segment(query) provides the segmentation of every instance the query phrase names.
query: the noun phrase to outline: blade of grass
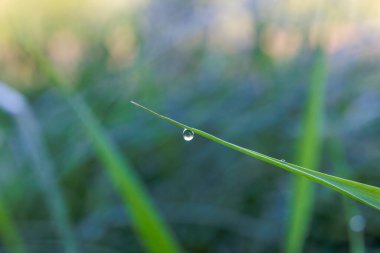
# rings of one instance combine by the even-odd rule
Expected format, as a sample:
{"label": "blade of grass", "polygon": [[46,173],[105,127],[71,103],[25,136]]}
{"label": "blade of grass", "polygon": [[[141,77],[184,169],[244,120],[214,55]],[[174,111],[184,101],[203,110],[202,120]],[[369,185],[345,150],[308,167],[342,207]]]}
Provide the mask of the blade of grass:
{"label": "blade of grass", "polygon": [[20,132],[26,148],[31,157],[34,169],[40,181],[44,195],[54,222],[57,225],[58,231],[64,242],[65,252],[70,253],[78,252],[77,246],[74,237],[67,212],[67,208],[64,202],[62,194],[54,174],[54,169],[47,150],[42,138],[41,131],[31,109],[26,100],[22,95],[7,85],[0,83],[0,98],[2,101],[0,104],[0,108],[3,107],[8,113],[12,115],[15,120]]}
{"label": "blade of grass", "polygon": [[20,236],[16,228],[11,219],[7,209],[0,195],[0,236],[1,240],[4,244],[7,249],[7,252],[14,253],[25,253],[27,252]]}
{"label": "blade of grass", "polygon": [[99,157],[102,161],[115,187],[123,199],[126,208],[128,208],[136,229],[149,252],[180,252],[180,248],[166,225],[154,207],[152,201],[149,197],[147,192],[135,173],[130,164],[119,152],[110,140],[106,138],[100,125],[89,109],[78,96],[76,97],[68,97],[68,101],[79,117],[85,129],[87,134],[92,141],[95,149]]}
{"label": "blade of grass", "polygon": [[[297,152],[296,162],[304,167],[311,168],[317,168],[320,158],[320,149],[322,140],[321,135],[323,116],[325,83],[326,75],[326,65],[324,53],[322,48],[318,47],[314,53],[315,60],[311,75],[310,86],[307,104],[307,108],[304,113],[302,132]],[[290,216],[287,229],[285,244],[285,252],[290,253],[301,253],[309,230],[314,200],[314,186],[312,182],[303,177],[296,176],[293,180],[291,188],[293,191],[290,203]]]}
{"label": "blade of grass", "polygon": [[[359,209],[356,204],[349,199],[343,197],[342,199],[345,216],[348,227],[348,233],[350,245],[350,253],[365,253],[365,246],[364,235],[362,230],[355,231],[351,228],[350,223],[352,218],[359,215],[361,218],[361,213]],[[332,159],[333,163],[333,167],[338,175],[345,177],[352,177],[350,172],[348,163],[346,161],[343,149],[341,142],[336,139],[332,139],[329,144],[330,152]]]}
{"label": "blade of grass", "polygon": [[134,227],[145,247],[150,252],[155,252],[159,253],[163,252],[172,253],[181,252],[180,247],[170,230],[157,211],[144,186],[134,171],[131,165],[127,160],[125,156],[122,156],[116,147],[106,135],[101,125],[85,102],[78,96],[74,96],[70,94],[70,86],[62,76],[56,71],[52,65],[39,51],[33,50],[27,47],[23,47],[26,52],[31,55],[46,76],[56,85],[60,87],[67,101],[80,120],[87,136],[92,140],[96,152],[99,158],[103,163],[106,170],[115,188],[122,198],[125,208],[129,210],[129,215],[133,221]]}
{"label": "blade of grass", "polygon": [[[11,219],[5,204],[2,198],[0,192],[0,238],[3,243],[9,252],[14,253],[25,253],[26,249],[18,232],[15,225]],[[7,96],[0,99],[0,108],[7,110],[13,110],[9,106],[8,101],[12,100],[12,97]],[[0,89],[3,85],[0,81]],[[4,95],[4,91],[2,91],[1,95]]]}
{"label": "blade of grass", "polygon": [[159,114],[154,111],[143,106],[135,102],[130,101],[136,106],[141,108],[159,118],[175,125],[181,128],[190,130],[199,135],[210,140],[250,156],[267,163],[271,164],[295,174],[300,175],[337,191],[376,209],[380,210],[380,188],[349,180],[312,170],[271,157],[252,150],[247,149],[221,139],[201,130],[191,127],[165,116]]}

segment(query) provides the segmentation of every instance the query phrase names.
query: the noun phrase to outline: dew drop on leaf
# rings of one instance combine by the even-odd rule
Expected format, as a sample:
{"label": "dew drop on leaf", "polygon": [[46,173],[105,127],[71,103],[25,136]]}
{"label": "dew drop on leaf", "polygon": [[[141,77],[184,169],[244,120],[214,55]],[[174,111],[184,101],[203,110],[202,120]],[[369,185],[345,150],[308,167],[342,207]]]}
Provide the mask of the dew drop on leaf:
{"label": "dew drop on leaf", "polygon": [[283,163],[285,163],[287,161],[284,159],[279,160]]}
{"label": "dew drop on leaf", "polygon": [[183,132],[183,138],[185,141],[189,141],[193,140],[194,136],[194,132],[190,130],[186,129],[184,129]]}

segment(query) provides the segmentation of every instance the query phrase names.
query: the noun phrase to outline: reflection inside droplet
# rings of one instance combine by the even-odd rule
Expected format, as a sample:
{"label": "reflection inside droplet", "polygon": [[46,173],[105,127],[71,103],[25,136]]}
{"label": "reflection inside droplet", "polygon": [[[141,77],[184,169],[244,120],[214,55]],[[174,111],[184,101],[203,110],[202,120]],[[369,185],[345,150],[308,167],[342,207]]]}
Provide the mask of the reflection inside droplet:
{"label": "reflection inside droplet", "polygon": [[190,130],[186,129],[184,129],[183,132],[183,137],[185,141],[189,141],[193,140],[194,136],[194,132]]}

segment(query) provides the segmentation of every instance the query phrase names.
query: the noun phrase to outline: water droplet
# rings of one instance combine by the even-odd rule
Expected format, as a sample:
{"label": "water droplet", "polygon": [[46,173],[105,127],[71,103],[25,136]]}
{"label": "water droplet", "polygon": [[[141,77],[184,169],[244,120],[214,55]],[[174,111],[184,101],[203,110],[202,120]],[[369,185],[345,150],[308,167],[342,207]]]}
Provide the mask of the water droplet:
{"label": "water droplet", "polygon": [[194,132],[190,130],[186,129],[184,129],[183,132],[183,137],[185,141],[189,141],[193,140],[194,136]]}
{"label": "water droplet", "polygon": [[285,163],[287,161],[284,159],[279,160],[283,163]]}
{"label": "water droplet", "polygon": [[363,216],[359,215],[352,216],[349,222],[350,227],[352,231],[356,232],[360,232],[364,230],[366,223],[366,222]]}

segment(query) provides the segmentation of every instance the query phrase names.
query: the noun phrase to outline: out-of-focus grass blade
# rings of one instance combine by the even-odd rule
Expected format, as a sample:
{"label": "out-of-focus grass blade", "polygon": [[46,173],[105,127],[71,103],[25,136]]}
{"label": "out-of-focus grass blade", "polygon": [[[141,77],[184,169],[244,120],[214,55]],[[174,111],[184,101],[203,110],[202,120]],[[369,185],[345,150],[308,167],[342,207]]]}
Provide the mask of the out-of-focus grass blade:
{"label": "out-of-focus grass blade", "polygon": [[103,163],[106,170],[115,188],[122,197],[126,209],[128,209],[135,228],[146,249],[150,252],[155,252],[159,253],[164,252],[170,253],[181,252],[180,247],[169,229],[155,208],[145,188],[127,160],[122,156],[114,145],[107,137],[98,121],[86,104],[79,96],[70,95],[69,90],[71,86],[59,74],[42,54],[36,51],[25,48],[29,54],[31,54],[38,64],[38,65],[48,78],[63,91],[68,102],[79,118],[85,130],[85,132],[92,141],[96,152],[99,158]]}
{"label": "out-of-focus grass blade", "polygon": [[43,142],[40,129],[31,109],[26,100],[21,94],[8,86],[0,82],[0,100],[1,98],[0,108],[4,108],[15,120],[20,132],[25,145],[25,147],[31,156],[34,170],[40,180],[41,185],[44,194],[54,222],[64,242],[65,252],[70,253],[78,252],[73,233],[70,224],[65,204],[54,173],[53,165],[50,160],[45,146]]}
{"label": "out-of-focus grass blade", "polygon": [[[317,48],[314,54],[315,60],[312,71],[311,76],[307,107],[304,113],[301,138],[298,144],[298,148],[296,156],[296,162],[304,167],[311,168],[317,168],[320,158],[320,148],[322,140],[321,135],[323,116],[325,86],[326,80],[326,65],[324,53],[321,48]],[[285,242],[285,252],[290,253],[301,253],[308,233],[312,213],[314,198],[314,186],[312,182],[302,177],[295,177],[291,189],[293,191],[290,203],[290,212]]]}
{"label": "out-of-focus grass blade", "polygon": [[[1,196],[1,191],[0,193],[0,242],[4,244],[8,251],[12,253],[25,253],[26,251],[25,247],[17,230],[10,216]],[[12,111],[7,102],[11,97],[7,96],[0,100],[0,107],[8,111],[9,108]],[[3,85],[0,81],[0,89]]]}
{"label": "out-of-focus grass blade", "polygon": [[94,146],[99,157],[102,161],[115,187],[118,191],[123,199],[126,207],[129,210],[136,229],[145,245],[150,252],[180,252],[179,246],[155,209],[144,187],[135,174],[130,164],[124,159],[114,146],[105,136],[99,123],[87,107],[79,97],[68,97],[70,103],[82,122],[86,132],[93,142]]}
{"label": "out-of-focus grass blade", "polygon": [[159,114],[135,102],[131,102],[135,105],[143,109],[157,117],[173,124],[181,128],[190,130],[197,134],[215,142],[265,162],[284,169],[295,174],[300,175],[320,184],[324,185],[341,193],[376,209],[380,210],[380,188],[349,180],[312,170],[303,167],[279,160],[252,150],[247,149],[221,139],[201,130],[191,127],[165,116]]}
{"label": "out-of-focus grass blade", "polygon": [[10,216],[5,206],[1,197],[0,195],[0,243],[1,241],[10,253],[25,253],[27,252],[24,246],[20,236],[17,231],[15,226],[12,221],[11,222]]}
{"label": "out-of-focus grass blade", "polygon": [[[356,225],[352,223],[353,219],[358,218],[364,220],[356,204],[344,197],[342,198],[343,204],[348,230],[349,239],[350,245],[350,253],[365,253],[365,244],[363,231],[364,229],[364,224],[359,224],[360,228],[351,227]],[[351,177],[348,164],[346,161],[342,145],[338,140],[332,139],[329,144],[332,163],[334,169],[339,176],[347,177]]]}

